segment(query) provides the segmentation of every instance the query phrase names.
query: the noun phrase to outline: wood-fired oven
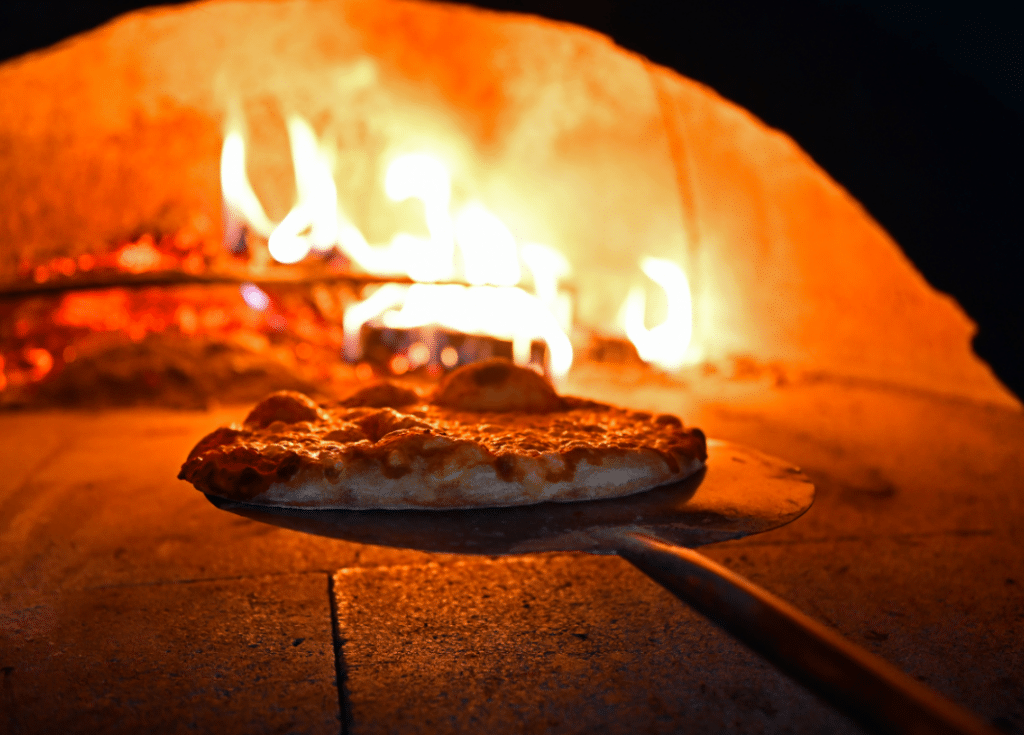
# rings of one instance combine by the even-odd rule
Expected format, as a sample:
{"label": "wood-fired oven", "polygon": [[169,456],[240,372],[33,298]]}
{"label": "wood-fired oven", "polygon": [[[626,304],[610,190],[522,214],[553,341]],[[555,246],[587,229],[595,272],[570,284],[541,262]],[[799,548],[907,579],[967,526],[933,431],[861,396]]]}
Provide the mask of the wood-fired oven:
{"label": "wood-fired oven", "polygon": [[561,390],[646,410],[674,412],[714,434],[799,462],[818,485],[818,505],[794,525],[752,540],[723,543],[708,552],[1010,732],[1024,731],[1020,627],[1024,573],[1020,558],[1022,405],[970,349],[974,325],[953,299],[931,288],[880,225],[791,139],[709,89],[582,28],[533,17],[431,3],[291,0],[286,2],[211,2],[131,13],[99,29],[0,66],[0,398],[5,474],[0,501],[4,708],[13,732],[112,729],[121,721],[137,729],[337,730],[339,717],[346,732],[464,730],[569,732],[580,728],[811,731],[852,727],[612,558],[549,554],[513,561],[422,554],[314,538],[225,518],[174,475],[195,440],[270,390],[287,387],[331,397],[383,376],[428,384],[460,364],[500,354],[548,375]]}

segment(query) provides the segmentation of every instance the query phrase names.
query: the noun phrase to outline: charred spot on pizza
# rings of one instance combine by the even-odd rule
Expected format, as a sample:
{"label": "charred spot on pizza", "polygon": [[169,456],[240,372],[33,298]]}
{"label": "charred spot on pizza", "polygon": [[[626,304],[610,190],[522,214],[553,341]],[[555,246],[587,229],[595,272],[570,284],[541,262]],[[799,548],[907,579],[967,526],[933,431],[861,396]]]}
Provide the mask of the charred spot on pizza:
{"label": "charred spot on pizza", "polygon": [[258,403],[245,419],[244,425],[260,429],[278,421],[287,424],[293,424],[304,421],[313,422],[320,418],[320,412],[316,403],[306,395],[295,391],[277,391]]}
{"label": "charred spot on pizza", "polygon": [[283,458],[281,462],[277,467],[274,474],[281,480],[286,481],[292,478],[299,471],[301,464],[301,459],[297,453],[291,452]]}
{"label": "charred spot on pizza", "polygon": [[578,465],[582,460],[593,466],[601,465],[605,458],[598,452],[589,447],[575,446],[561,453],[560,457],[564,467],[560,470],[549,470],[545,475],[545,480],[552,483],[563,482],[572,482],[576,475]]}
{"label": "charred spot on pizza", "polygon": [[432,401],[435,405],[476,412],[510,412],[547,413],[564,410],[566,405],[546,380],[530,369],[519,367],[504,359],[496,358],[464,366],[450,373],[440,385]]}
{"label": "charred spot on pizza", "polygon": [[239,475],[238,480],[239,487],[244,488],[252,488],[257,487],[263,482],[263,478],[256,470],[251,467],[245,467]]}
{"label": "charred spot on pizza", "polygon": [[409,388],[386,381],[359,390],[340,403],[344,407],[397,408],[418,403],[422,400],[417,392]]}
{"label": "charred spot on pizza", "polygon": [[516,478],[516,464],[515,457],[511,455],[506,454],[497,456],[494,462],[495,471],[499,478],[504,481],[509,482]]}

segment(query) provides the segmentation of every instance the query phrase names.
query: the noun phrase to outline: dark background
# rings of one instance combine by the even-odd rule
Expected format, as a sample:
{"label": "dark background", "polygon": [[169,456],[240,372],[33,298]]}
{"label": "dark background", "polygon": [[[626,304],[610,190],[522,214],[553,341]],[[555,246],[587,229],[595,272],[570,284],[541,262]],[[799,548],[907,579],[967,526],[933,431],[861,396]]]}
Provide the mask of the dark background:
{"label": "dark background", "polygon": [[[895,238],[933,286],[954,296],[979,326],[973,348],[1018,396],[1024,396],[1024,321],[1021,214],[1024,209],[1024,92],[1023,41],[1024,3],[966,2],[884,2],[880,0],[795,0],[783,4],[734,0],[671,3],[641,0],[480,0],[472,5],[534,13],[587,26],[607,34],[623,46],[700,81],[792,136],[815,160],[854,195]],[[9,3],[0,8],[0,58],[9,58],[94,27],[122,12],[151,3],[96,2],[69,7],[47,2]]]}

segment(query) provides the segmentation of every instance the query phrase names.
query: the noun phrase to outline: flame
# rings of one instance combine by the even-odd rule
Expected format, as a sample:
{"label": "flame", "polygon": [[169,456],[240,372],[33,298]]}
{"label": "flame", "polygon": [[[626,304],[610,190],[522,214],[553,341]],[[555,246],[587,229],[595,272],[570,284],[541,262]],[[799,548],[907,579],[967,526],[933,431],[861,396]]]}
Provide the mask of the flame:
{"label": "flame", "polygon": [[[244,143],[237,126],[226,135],[220,166],[228,221],[234,216],[268,239],[269,254],[280,263],[296,263],[311,253],[338,247],[359,269],[381,276],[409,276],[416,285],[386,284],[346,310],[343,316],[345,356],[353,362],[361,358],[360,329],[374,319],[388,327],[409,329],[435,325],[465,333],[512,340],[514,360],[528,365],[533,340],[543,340],[548,346],[550,372],[557,378],[566,375],[574,356],[567,334],[572,326],[572,301],[559,288],[559,281],[571,275],[571,266],[563,254],[541,243],[519,243],[503,221],[480,201],[468,201],[453,209],[452,180],[447,166],[426,152],[404,154],[391,161],[384,176],[384,192],[394,203],[414,198],[422,201],[428,238],[399,231],[387,244],[371,244],[344,212],[333,176],[334,152],[320,141],[309,123],[296,114],[286,119],[296,182],[296,204],[276,227],[267,218],[246,176]],[[670,371],[683,365],[692,334],[690,289],[685,272],[673,261],[643,256],[639,262],[642,271],[668,294],[668,314],[662,323],[650,329],[645,327],[646,291],[638,285],[630,291],[620,311],[626,332],[642,359]],[[421,350],[397,366],[413,369],[424,360]],[[528,268],[534,294],[518,287],[524,276],[520,262]],[[255,290],[245,299],[256,309],[264,308]],[[228,231],[229,246],[237,242],[238,233]],[[443,364],[458,363],[458,356],[448,354]],[[470,285],[437,283],[461,279]]]}
{"label": "flame", "polygon": [[321,147],[311,126],[299,116],[293,115],[286,120],[296,180],[297,203],[269,236],[268,245],[271,256],[280,263],[294,263],[303,259],[311,250],[327,251],[339,242],[339,223],[336,186],[334,181],[329,149]]}
{"label": "flame", "polygon": [[512,341],[514,362],[521,365],[529,364],[532,341],[543,340],[548,346],[550,371],[556,379],[565,376],[572,364],[573,352],[570,342],[553,316],[538,298],[516,287],[484,286],[466,286],[455,284],[384,284],[368,298],[350,307],[344,315],[345,351],[348,359],[354,361],[361,356],[360,331],[363,325],[378,318],[387,328],[406,329],[435,325],[466,334],[491,336]]}
{"label": "flame", "polygon": [[443,163],[426,154],[416,153],[401,156],[392,161],[387,170],[384,184],[385,192],[392,201],[399,202],[412,198],[418,199],[423,203],[429,239],[398,232],[386,246],[371,246],[359,230],[346,219],[339,232],[339,246],[355,263],[368,272],[380,275],[406,275],[414,280],[425,282],[448,280],[454,277],[454,249],[451,219],[449,213],[451,186],[449,174]]}
{"label": "flame", "polygon": [[408,154],[395,159],[388,168],[385,179],[385,192],[392,201],[400,202],[410,198],[417,198],[423,203],[427,228],[431,238],[427,241],[401,232],[391,243],[399,258],[404,258],[405,273],[412,279],[425,282],[450,279],[454,274],[454,252],[452,226],[449,210],[451,191],[450,175],[442,162],[426,154]]}
{"label": "flame", "polygon": [[[480,201],[467,201],[452,214],[452,183],[448,168],[436,157],[420,152],[400,155],[389,163],[384,179],[384,193],[395,203],[412,198],[422,201],[429,238],[401,232],[385,244],[371,244],[345,214],[333,176],[334,156],[305,119],[293,114],[286,119],[296,183],[296,203],[277,226],[268,219],[246,176],[244,142],[238,125],[232,126],[225,138],[221,161],[221,174],[226,214],[226,245],[235,247],[244,224],[268,239],[269,254],[280,263],[298,262],[312,252],[338,247],[360,269],[381,276],[409,276],[417,285],[385,284],[367,299],[349,306],[343,316],[345,355],[353,362],[361,357],[360,330],[368,321],[380,319],[388,327],[407,329],[435,325],[466,333],[512,340],[514,361],[524,365],[530,362],[532,342],[540,339],[548,345],[549,369],[555,378],[567,374],[574,354],[566,333],[571,326],[571,305],[558,292],[558,280],[570,273],[568,261],[555,250],[533,242],[520,246],[505,224]],[[245,284],[242,295],[255,310],[265,309],[262,293],[254,284]],[[522,280],[521,258],[532,276],[535,295],[517,287]],[[441,354],[444,365],[458,363],[458,354]],[[424,361],[420,349],[406,365],[406,369]],[[438,284],[458,278],[470,285]]]}
{"label": "flame", "polygon": [[636,285],[631,289],[623,306],[623,318],[627,335],[644,361],[653,363],[666,370],[675,370],[683,365],[692,334],[691,296],[688,279],[682,268],[672,261],[650,257],[643,257],[639,264],[644,273],[664,290],[668,298],[668,312],[664,322],[650,329],[645,328],[646,297],[644,288]]}
{"label": "flame", "polygon": [[502,221],[478,202],[471,202],[461,209],[455,221],[455,237],[463,257],[465,280],[474,285],[515,286],[521,277],[515,240]]}
{"label": "flame", "polygon": [[249,181],[245,165],[245,144],[240,131],[232,128],[225,137],[222,149],[220,169],[222,192],[225,210],[226,228],[225,239],[232,247],[237,243],[241,233],[241,227],[246,224],[262,237],[269,237],[274,229],[274,225],[267,216]]}
{"label": "flame", "polygon": [[534,292],[554,316],[565,332],[570,331],[572,324],[572,304],[567,294],[558,291],[558,281],[570,275],[572,271],[570,263],[563,254],[543,244],[533,242],[524,244],[520,250],[520,256],[531,272],[534,285]]}

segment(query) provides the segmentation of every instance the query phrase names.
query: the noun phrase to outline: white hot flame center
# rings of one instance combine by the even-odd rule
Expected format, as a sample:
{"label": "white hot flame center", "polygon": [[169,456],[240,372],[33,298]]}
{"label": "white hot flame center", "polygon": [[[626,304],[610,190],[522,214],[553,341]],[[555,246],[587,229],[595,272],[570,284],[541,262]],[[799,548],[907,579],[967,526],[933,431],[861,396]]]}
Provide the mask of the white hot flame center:
{"label": "white hot flame center", "polygon": [[[286,119],[296,181],[296,203],[276,227],[268,218],[246,175],[245,148],[240,126],[227,131],[222,152],[221,173],[229,246],[237,244],[243,226],[268,239],[268,252],[279,263],[296,263],[312,253],[339,247],[359,269],[381,276],[407,276],[418,283],[413,285],[385,284],[368,298],[349,307],[344,316],[345,352],[350,361],[360,358],[360,328],[373,319],[388,327],[408,329],[434,325],[468,334],[487,335],[512,341],[514,359],[519,365],[530,362],[532,341],[541,340],[547,344],[550,370],[556,379],[568,373],[574,355],[567,334],[572,326],[572,303],[558,284],[573,273],[569,261],[555,249],[538,243],[519,244],[502,220],[478,200],[461,204],[453,218],[452,183],[447,166],[426,152],[398,156],[389,165],[383,182],[386,195],[397,203],[414,197],[423,203],[428,238],[399,231],[385,244],[370,244],[340,206],[334,175],[334,151],[321,143],[311,125],[297,114]],[[641,286],[631,290],[622,308],[624,329],[643,359],[670,370],[682,365],[691,334],[690,292],[686,276],[679,266],[668,260],[644,257],[639,263],[644,273],[668,294],[668,314],[664,322],[648,330],[643,324],[647,298]],[[533,281],[533,294],[519,287],[523,277],[520,263],[526,266]],[[437,283],[461,279],[470,285]]]}
{"label": "white hot flame center", "polygon": [[627,335],[636,348],[642,360],[653,363],[666,370],[676,370],[684,364],[692,333],[691,297],[688,279],[682,269],[672,261],[645,256],[640,262],[641,270],[665,291],[668,298],[668,312],[664,322],[650,329],[645,328],[646,295],[643,287],[635,286],[630,290],[623,307],[625,328]]}

